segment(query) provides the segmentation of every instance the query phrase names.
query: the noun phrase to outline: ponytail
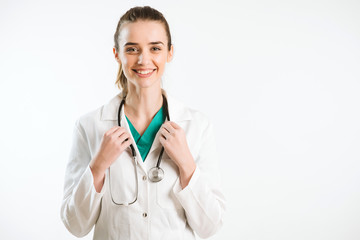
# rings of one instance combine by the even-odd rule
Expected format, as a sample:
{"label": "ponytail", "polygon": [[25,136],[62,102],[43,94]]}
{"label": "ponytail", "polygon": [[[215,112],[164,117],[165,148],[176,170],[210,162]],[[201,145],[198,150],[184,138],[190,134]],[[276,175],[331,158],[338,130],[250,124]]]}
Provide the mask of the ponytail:
{"label": "ponytail", "polygon": [[128,87],[127,78],[126,78],[124,73],[122,69],[122,65],[120,64],[119,63],[119,67],[117,75],[115,84],[116,84],[118,88],[122,90],[122,96],[126,96],[128,92]]}

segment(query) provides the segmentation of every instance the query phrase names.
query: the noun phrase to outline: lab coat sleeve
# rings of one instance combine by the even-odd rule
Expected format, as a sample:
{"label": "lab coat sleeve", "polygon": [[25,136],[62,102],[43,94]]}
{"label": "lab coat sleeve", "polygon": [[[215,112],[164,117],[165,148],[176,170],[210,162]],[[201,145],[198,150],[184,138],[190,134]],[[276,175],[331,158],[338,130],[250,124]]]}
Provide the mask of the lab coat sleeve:
{"label": "lab coat sleeve", "polygon": [[105,190],[105,185],[102,189],[100,193],[96,192],[93,182],[93,177],[89,165],[91,158],[88,142],[85,137],[85,132],[78,120],[74,126],[72,148],[71,148],[69,161],[66,168],[64,188],[64,193],[61,210],[61,219],[68,230],[74,235],[78,237],[82,237],[89,233],[96,222],[100,212],[101,200]]}
{"label": "lab coat sleeve", "polygon": [[220,180],[219,171],[217,163],[217,157],[214,134],[212,125],[210,123],[204,132],[202,139],[203,143],[199,153],[195,160],[197,166],[192,176],[188,185],[183,189],[181,188],[179,178],[174,186],[173,191],[176,197],[184,208],[189,226],[194,230],[194,232],[202,238],[207,238],[215,234],[220,229],[223,224],[223,220],[225,209],[225,199],[220,189]]}

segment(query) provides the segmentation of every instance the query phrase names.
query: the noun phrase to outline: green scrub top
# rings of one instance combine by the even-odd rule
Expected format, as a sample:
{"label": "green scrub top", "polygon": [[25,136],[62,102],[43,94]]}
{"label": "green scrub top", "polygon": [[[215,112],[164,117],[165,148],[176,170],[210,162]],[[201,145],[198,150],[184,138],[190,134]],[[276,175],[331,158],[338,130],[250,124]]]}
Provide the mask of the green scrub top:
{"label": "green scrub top", "polygon": [[165,116],[163,112],[163,107],[161,107],[159,111],[158,111],[145,131],[142,136],[141,136],[135,128],[127,117],[126,118],[130,128],[131,133],[136,143],[141,156],[144,162],[149,152],[156,135],[161,126],[164,122],[165,120]]}

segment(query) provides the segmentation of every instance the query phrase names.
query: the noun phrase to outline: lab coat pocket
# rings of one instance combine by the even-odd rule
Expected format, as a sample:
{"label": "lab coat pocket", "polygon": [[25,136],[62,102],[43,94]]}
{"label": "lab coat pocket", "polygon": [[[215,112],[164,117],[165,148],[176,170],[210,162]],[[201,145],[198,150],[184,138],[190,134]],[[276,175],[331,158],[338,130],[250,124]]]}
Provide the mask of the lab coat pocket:
{"label": "lab coat pocket", "polygon": [[127,152],[124,152],[111,166],[109,169],[109,185],[111,198],[113,202],[118,205],[126,205],[133,202],[136,198],[137,194],[137,182],[136,173],[137,169],[133,159],[129,156]]}
{"label": "lab coat pocket", "polygon": [[132,239],[130,235],[130,225],[128,224],[117,223],[115,226],[114,232],[111,239],[118,240],[130,240]]}
{"label": "lab coat pocket", "polygon": [[102,209],[97,224],[95,225],[94,238],[92,239],[98,239],[119,240],[131,240],[131,234],[130,229],[129,218],[128,207],[124,206],[109,205],[109,197],[105,199],[107,208]]}
{"label": "lab coat pocket", "polygon": [[182,207],[180,203],[177,199],[172,190],[175,183],[178,178],[179,174],[178,168],[174,162],[168,157],[167,156],[163,158],[161,163],[161,167],[164,171],[164,179],[159,182],[156,183],[156,199],[157,203],[160,207],[161,208],[167,210],[177,210],[182,209]]}

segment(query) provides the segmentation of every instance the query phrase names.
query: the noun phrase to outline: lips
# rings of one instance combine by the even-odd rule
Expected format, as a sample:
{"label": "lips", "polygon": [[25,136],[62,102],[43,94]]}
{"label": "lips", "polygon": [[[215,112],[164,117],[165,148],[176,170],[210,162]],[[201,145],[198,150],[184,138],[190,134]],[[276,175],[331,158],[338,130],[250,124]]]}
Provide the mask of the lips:
{"label": "lips", "polygon": [[133,69],[135,72],[142,74],[147,74],[154,71],[155,69],[140,70],[139,68],[139,70]]}
{"label": "lips", "polygon": [[131,69],[140,77],[145,78],[151,76],[152,74],[156,69]]}

